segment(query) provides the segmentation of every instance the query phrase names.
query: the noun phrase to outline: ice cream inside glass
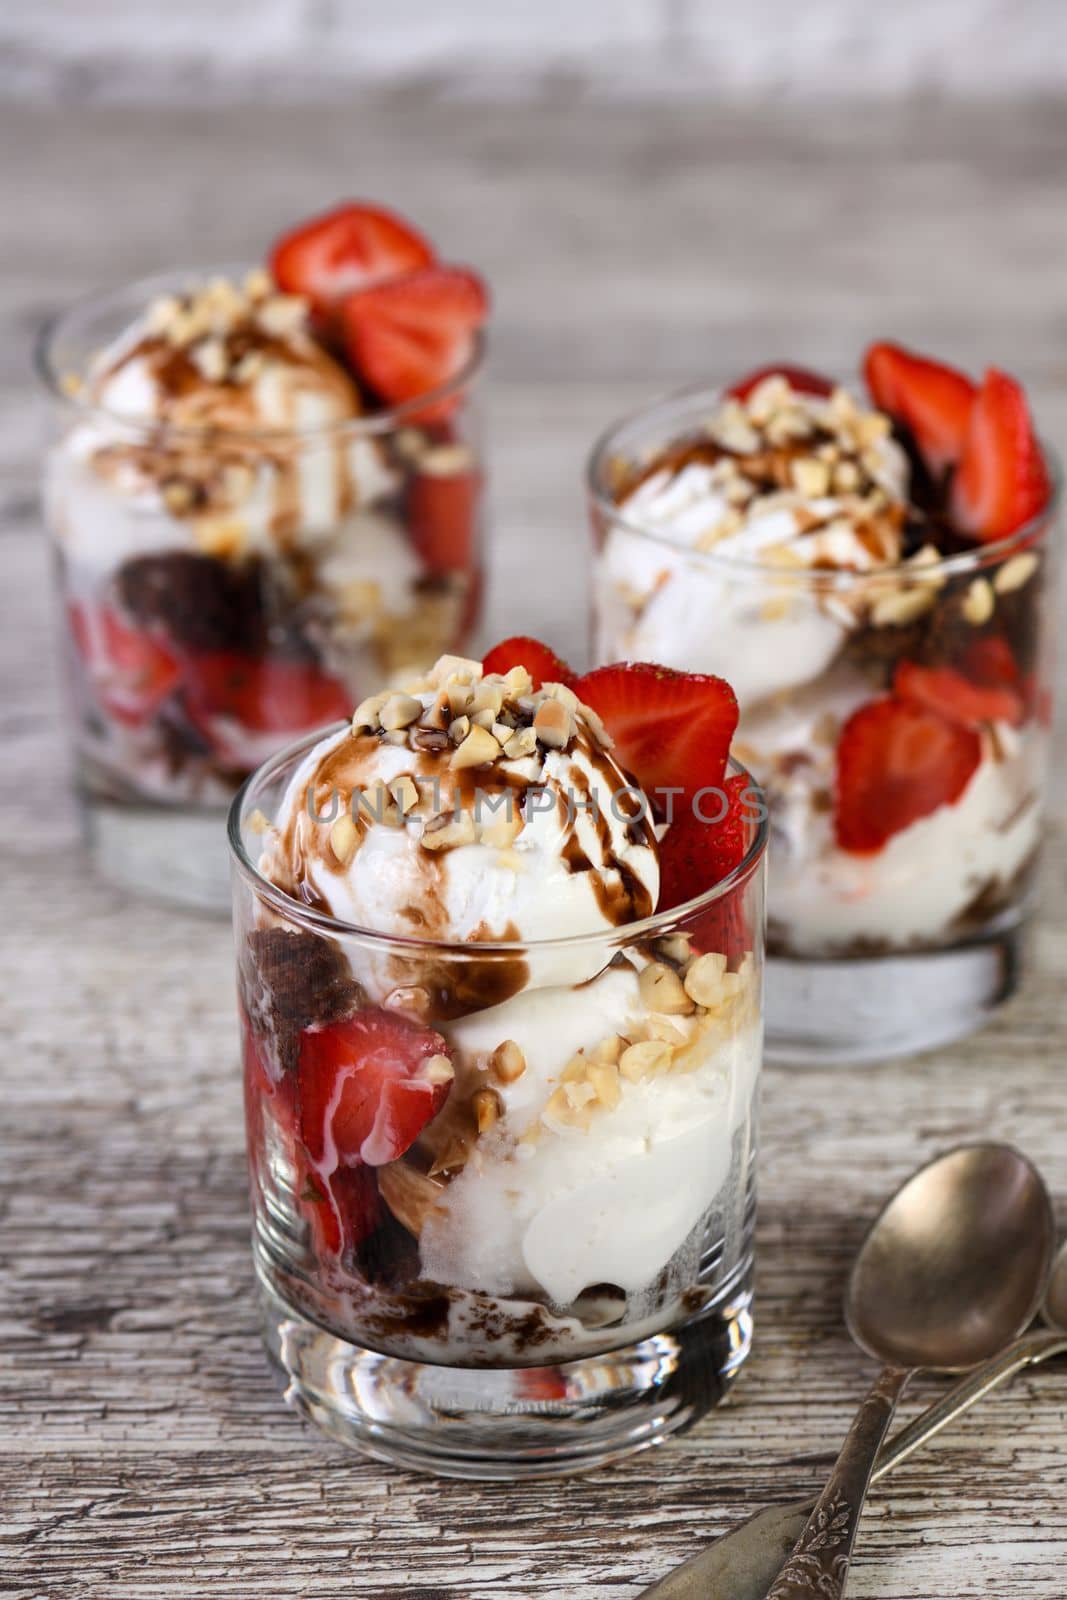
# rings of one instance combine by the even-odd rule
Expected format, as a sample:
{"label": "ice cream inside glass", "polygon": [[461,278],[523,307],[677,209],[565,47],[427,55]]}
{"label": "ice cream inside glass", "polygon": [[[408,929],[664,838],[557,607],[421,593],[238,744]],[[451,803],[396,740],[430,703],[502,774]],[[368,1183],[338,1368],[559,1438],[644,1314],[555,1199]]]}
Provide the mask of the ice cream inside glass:
{"label": "ice cream inside glass", "polygon": [[[391,367],[371,343],[370,368],[357,367],[336,312],[314,294],[286,293],[268,271],[170,273],[86,301],[59,317],[43,336],[39,363],[54,400],[56,428],[45,471],[45,506],[56,562],[79,788],[95,858],[112,879],[195,905],[228,906],[223,818],[237,787],[273,750],[341,715],[395,674],[425,669],[443,651],[463,648],[477,617],[480,592],[482,465],[476,400],[483,345],[477,330],[444,347],[441,381],[406,399],[405,371],[390,392]],[[431,307],[469,275],[431,265],[401,279]],[[374,329],[390,331],[392,279],[362,291]],[[366,273],[392,270],[376,259]]]}
{"label": "ice cream inside glass", "polygon": [[767,369],[725,390],[693,390],[647,409],[610,429],[591,458],[595,656],[600,661],[650,656],[679,668],[729,676],[742,710],[735,749],[766,790],[771,818],[767,1028],[770,1053],[797,1060],[870,1059],[921,1049],[971,1030],[1014,989],[1039,843],[1049,723],[1058,475],[1035,435],[1020,386],[992,368],[981,383],[892,345],[870,350],[865,371],[871,398],[798,369]]}
{"label": "ice cream inside glass", "polygon": [[708,827],[652,806],[578,681],[537,683],[520,662],[500,672],[451,656],[425,676],[368,699],[349,722],[273,757],[246,786],[230,814],[256,1266],[266,1343],[290,1399],[345,1443],[404,1464],[456,1476],[523,1477],[566,1471],[623,1455],[694,1421],[724,1393],[750,1348],[757,1079],[761,1055],[762,871],[765,837],[761,797],[742,771],[718,756],[720,807],[702,802]]}

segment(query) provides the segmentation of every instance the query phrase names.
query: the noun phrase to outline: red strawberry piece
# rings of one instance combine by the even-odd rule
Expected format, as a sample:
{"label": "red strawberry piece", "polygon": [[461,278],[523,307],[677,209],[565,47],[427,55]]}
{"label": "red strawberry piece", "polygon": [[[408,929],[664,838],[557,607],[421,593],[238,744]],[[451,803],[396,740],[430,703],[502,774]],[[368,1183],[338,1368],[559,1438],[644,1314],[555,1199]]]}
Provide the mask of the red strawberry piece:
{"label": "red strawberry piece", "polygon": [[283,291],[308,297],[319,314],[330,316],[348,294],[433,264],[435,257],[432,247],[408,222],[382,207],[350,202],[305,222],[281,237],[273,246],[269,257],[272,276]]}
{"label": "red strawberry piece", "polygon": [[298,1183],[297,1200],[310,1228],[312,1248],[317,1256],[339,1255],[343,1250],[357,1248],[375,1231],[381,1216],[381,1204],[374,1169],[363,1165],[339,1168],[324,1181],[306,1162],[306,1158],[295,1163]]}
{"label": "red strawberry piece", "polygon": [[960,459],[977,388],[970,379],[959,371],[886,341],[870,345],[864,359],[864,374],[875,405],[908,428],[927,467],[937,475]]}
{"label": "red strawberry piece", "polygon": [[951,494],[951,510],[959,528],[985,543],[1006,537],[1038,515],[1048,503],[1051,486],[1047,466],[1033,427],[1025,394],[1018,382],[992,367],[986,373],[973,406]]}
{"label": "red strawberry piece", "polygon": [[[699,809],[688,807],[677,813],[660,844],[660,891],[657,911],[670,910],[703,893],[729,876],[744,861],[749,827],[756,814],[753,808],[758,798],[746,774],[726,779],[719,803],[712,797],[700,801]],[[744,912],[744,884],[717,900],[702,916],[698,925],[686,927],[694,946],[703,952],[715,950],[724,953],[733,966],[753,944]],[[718,821],[703,821],[702,817],[715,818],[725,805],[725,812]]]}
{"label": "red strawberry piece", "polygon": [[[469,361],[488,312],[488,291],[482,279],[471,270],[455,267],[427,267],[349,296],[341,309],[348,354],[357,373],[386,404],[395,405],[417,399],[456,376]],[[448,413],[448,403],[439,403],[420,415],[423,419]]]}
{"label": "red strawberry piece", "polygon": [[558,682],[570,687],[576,684],[576,677],[571,668],[547,645],[529,636],[515,636],[501,642],[492,648],[483,659],[483,669],[486,674],[505,674],[517,666],[525,667],[532,678],[535,690],[546,682]]}
{"label": "red strawberry piece", "polygon": [[804,367],[783,363],[778,363],[759,368],[749,373],[727,389],[726,394],[744,402],[764,379],[774,376],[782,376],[796,392],[827,397],[833,392],[834,385],[831,380],[822,375]]}
{"label": "red strawberry piece", "polygon": [[92,677],[98,698],[109,714],[129,726],[141,725],[176,688],[182,675],[176,654],[154,633],[128,625],[119,614],[108,608],[91,608],[75,602],[68,607],[69,624],[75,644]]}
{"label": "red strawberry piece", "polygon": [[731,686],[716,676],[683,673],[648,663],[619,663],[597,668],[577,680],[574,692],[600,715],[614,741],[616,760],[633,776],[659,811],[666,810],[670,796],[656,791],[680,790],[687,801],[704,788],[722,788],[730,744],[738,721],[738,706]]}
{"label": "red strawberry piece", "polygon": [[272,733],[299,732],[349,715],[352,699],[342,683],[313,663],[264,656],[256,658],[232,651],[204,652],[188,658],[186,669],[187,698],[194,717],[202,723],[216,717],[232,719],[253,732]]}
{"label": "red strawberry piece", "polygon": [[250,1172],[260,1194],[271,1182],[266,1165],[267,1144],[282,1143],[294,1171],[293,1190],[297,1205],[309,1224],[313,1251],[317,1256],[336,1255],[345,1247],[353,1248],[362,1243],[377,1226],[381,1210],[374,1171],[366,1166],[340,1167],[324,1179],[315,1170],[297,1135],[294,1074],[284,1072],[279,1078],[270,1069],[268,1048],[257,1036],[247,1016],[242,1009],[242,1027],[244,1042],[246,1123]]}
{"label": "red strawberry piece", "polygon": [[452,1083],[444,1037],[396,1013],[374,1008],[321,1028],[310,1028],[302,1034],[298,1072],[298,1090],[301,1136],[311,1158],[327,1175],[337,1167],[362,1162],[376,1167],[401,1157],[444,1104]]}
{"label": "red strawberry piece", "polygon": [[927,708],[890,696],[860,707],[846,722],[837,747],[835,826],[837,842],[843,849],[859,853],[876,853],[896,834],[941,807],[957,802],[981,761],[981,745],[978,733]]}
{"label": "red strawberry piece", "polygon": [[482,484],[482,473],[472,470],[444,474],[417,469],[409,481],[407,496],[407,520],[414,545],[426,567],[434,574],[468,570],[474,563],[477,553]]}
{"label": "red strawberry piece", "polygon": [[991,688],[1017,688],[1021,683],[1021,673],[1008,642],[1002,635],[989,634],[973,639],[964,654],[962,665],[963,675],[975,683]]}
{"label": "red strawberry piece", "polygon": [[512,1381],[524,1399],[536,1401],[555,1401],[567,1399],[572,1391],[566,1376],[562,1370],[557,1368],[528,1368],[519,1370],[512,1375]]}
{"label": "red strawberry piece", "polygon": [[1016,726],[1022,722],[1024,714],[1023,697],[1012,688],[975,683],[950,667],[924,667],[908,661],[899,661],[894,675],[893,688],[896,695],[911,704],[939,712],[950,720],[972,729],[990,721],[1004,721]]}

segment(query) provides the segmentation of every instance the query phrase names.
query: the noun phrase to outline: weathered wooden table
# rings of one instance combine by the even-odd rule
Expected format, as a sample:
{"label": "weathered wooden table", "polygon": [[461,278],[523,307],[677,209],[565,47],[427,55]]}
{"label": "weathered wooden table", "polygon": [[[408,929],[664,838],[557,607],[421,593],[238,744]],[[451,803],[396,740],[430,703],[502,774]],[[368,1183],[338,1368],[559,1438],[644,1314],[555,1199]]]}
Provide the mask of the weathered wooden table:
{"label": "weathered wooden table", "polygon": [[[993,1133],[1024,1145],[1067,1202],[1064,978],[1067,973],[1067,844],[1054,829],[1032,971],[1023,994],[978,1038],[930,1057],[857,1072],[767,1070],[757,1350],[727,1405],[686,1438],[610,1472],[516,1490],[421,1481],[342,1453],[283,1408],[254,1334],[228,929],[124,898],[86,876],[68,796],[48,622],[47,565],[34,499],[36,428],[26,351],[38,317],[82,287],[176,261],[251,254],[276,225],[345,192],[378,194],[413,212],[447,248],[488,270],[499,298],[492,427],[498,536],[493,631],[547,631],[566,647],[580,640],[583,612],[582,456],[594,432],[617,411],[664,387],[780,354],[845,368],[871,333],[895,333],[973,363],[992,358],[1023,373],[1053,438],[1067,419],[1067,318],[1064,311],[1066,111],[1009,106],[954,115],[924,108],[768,114],[578,107],[564,100],[550,108],[442,107],[410,100],[327,111],[1,113],[2,309],[13,321],[0,346],[2,947],[3,1109],[0,1119],[0,1594],[43,1600],[225,1600],[366,1595],[625,1597],[760,1504],[810,1491],[870,1375],[843,1332],[838,1306],[849,1256],[880,1199],[919,1159],[961,1139]],[[849,1590],[859,1600],[1061,1600],[1067,1591],[1067,1375],[1043,1369],[986,1404],[874,1493]],[[917,1383],[905,1416],[936,1389]]]}

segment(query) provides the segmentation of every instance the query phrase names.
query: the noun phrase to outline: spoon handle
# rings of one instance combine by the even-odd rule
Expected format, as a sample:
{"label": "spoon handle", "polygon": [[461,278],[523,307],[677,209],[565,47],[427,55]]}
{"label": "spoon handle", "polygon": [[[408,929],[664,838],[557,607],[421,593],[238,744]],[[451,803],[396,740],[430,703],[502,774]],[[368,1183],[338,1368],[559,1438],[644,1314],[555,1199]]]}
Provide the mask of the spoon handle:
{"label": "spoon handle", "polygon": [[[739,1525],[642,1592],[639,1600],[754,1600],[764,1597],[786,1555],[793,1547],[814,1507],[811,1502],[769,1507]],[[1017,1372],[1067,1351],[1067,1333],[1039,1332],[1026,1335],[1001,1354],[961,1379],[944,1395],[881,1448],[870,1483],[880,1480],[944,1427]]]}
{"label": "spoon handle", "polygon": [[765,1600],[838,1600],[844,1591],[850,1557],[873,1468],[899,1398],[912,1373],[889,1366],[884,1369],[861,1406],[843,1445],[831,1476],[788,1559],[768,1593]]}
{"label": "spoon handle", "polygon": [[872,1485],[897,1466],[988,1393],[1027,1366],[1038,1363],[1067,1350],[1067,1333],[1040,1331],[1024,1336],[993,1358],[960,1379],[937,1401],[896,1434],[880,1453],[871,1478]]}

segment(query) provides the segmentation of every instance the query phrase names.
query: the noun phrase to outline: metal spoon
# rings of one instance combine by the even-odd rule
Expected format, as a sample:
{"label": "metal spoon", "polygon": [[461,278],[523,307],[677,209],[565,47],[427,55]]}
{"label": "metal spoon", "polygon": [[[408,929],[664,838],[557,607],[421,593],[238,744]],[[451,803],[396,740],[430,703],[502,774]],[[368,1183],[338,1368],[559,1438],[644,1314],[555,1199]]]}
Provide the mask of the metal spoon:
{"label": "metal spoon", "polygon": [[[961,1260],[979,1263],[983,1249],[975,1247],[974,1237],[986,1237],[985,1290],[989,1297],[974,1326],[988,1330],[989,1348],[996,1348],[1029,1322],[1046,1282],[1053,1238],[1052,1203],[1038,1174],[1022,1155],[1005,1146],[984,1145],[958,1148],[921,1171],[891,1201],[868,1235],[852,1274],[869,1289],[878,1259],[869,1252],[889,1240],[912,1261],[913,1250],[925,1260],[924,1271],[942,1272],[944,1281],[932,1291],[939,1304],[958,1294],[949,1312],[949,1325],[973,1305],[974,1279],[959,1272]],[[642,1600],[764,1600],[819,1502],[767,1508],[642,1592]],[[1067,1245],[1058,1258],[1043,1310],[1054,1333],[1031,1333],[971,1373],[880,1451],[871,1481],[883,1476],[970,1406],[1017,1371],[1067,1349]],[[894,1280],[892,1319],[897,1326],[902,1308],[921,1294],[918,1276],[902,1285]],[[860,1285],[852,1281],[847,1304],[852,1307]],[[910,1239],[901,1245],[897,1229],[904,1224]],[[859,1507],[847,1532],[849,1553]],[[830,1555],[844,1554],[840,1544],[829,1544]],[[891,1222],[893,1232],[875,1239]],[[841,1594],[840,1584],[823,1592]],[[829,1539],[845,1530],[830,1528]],[[945,1357],[948,1346],[931,1354]],[[999,1261],[1002,1245],[1008,1267]],[[997,1260],[990,1259],[995,1239]]]}

